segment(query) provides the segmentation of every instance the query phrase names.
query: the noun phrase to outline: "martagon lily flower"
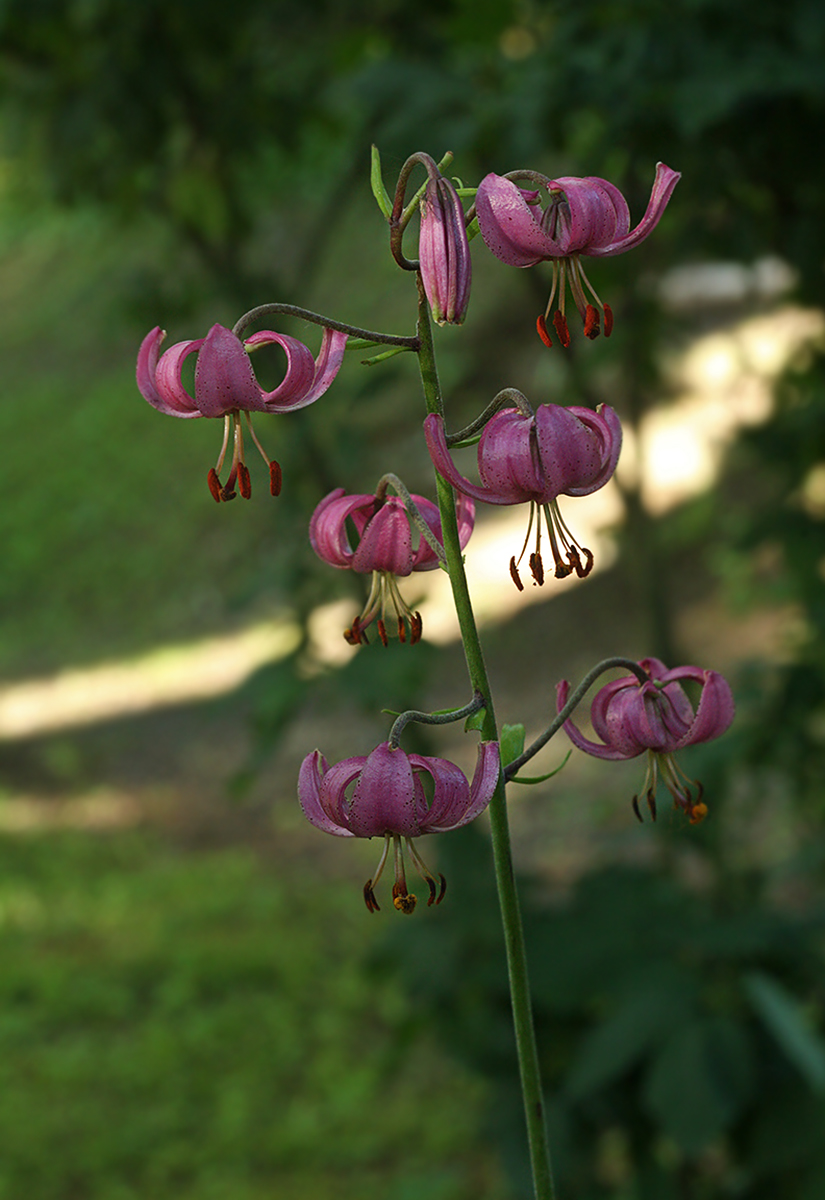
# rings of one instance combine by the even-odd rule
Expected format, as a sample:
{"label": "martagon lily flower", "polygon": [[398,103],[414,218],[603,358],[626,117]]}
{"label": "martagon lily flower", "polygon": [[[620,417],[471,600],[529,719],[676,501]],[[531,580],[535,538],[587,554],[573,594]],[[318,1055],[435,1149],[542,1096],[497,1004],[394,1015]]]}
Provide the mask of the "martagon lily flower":
{"label": "martagon lily flower", "polygon": [[[388,644],[387,615],[393,612],[399,639],[413,644],[420,640],[422,629],[421,614],[412,611],[400,595],[396,578],[416,572],[433,570],[440,564],[437,552],[423,535],[415,548],[409,514],[402,499],[395,496],[348,494],[340,487],[328,494],[317,506],[310,522],[310,542],[318,557],[334,567],[372,575],[371,590],[362,611],[343,636],[352,646],[368,641],[366,629],[375,620],[379,637],[384,646]],[[443,542],[438,507],[423,496],[411,495],[412,502],[437,543]],[[465,547],[474,527],[475,509],[471,499],[460,495],[456,506],[460,544]],[[348,522],[357,536],[355,548],[351,545]]]}
{"label": "martagon lily flower", "polygon": [[[658,162],[651,196],[645,214],[635,228],[631,231],[629,207],[622,193],[610,181],[597,177],[551,179],[534,172],[512,172],[511,176],[526,178],[539,186],[529,191],[518,187],[511,177],[488,174],[477,188],[476,209],[481,234],[487,247],[499,260],[516,267],[528,267],[545,260],[553,263],[552,288],[545,313],[537,321],[538,332],[547,346],[553,345],[546,325],[556,296],[559,304],[552,322],[562,346],[567,347],[571,339],[564,310],[568,283],[588,338],[598,337],[603,317],[605,337],[612,331],[613,319],[611,308],[600,300],[586,276],[580,257],[607,257],[626,252],[645,240],[658,224],[681,174]],[[549,198],[543,211],[539,203],[544,193]]]}
{"label": "martagon lily flower", "polygon": [[[679,749],[715,739],[728,729],[734,717],[734,703],[730,687],[722,674],[692,666],[683,666],[670,670],[657,658],[645,658],[639,664],[649,677],[643,685],[634,675],[622,677],[603,686],[591,702],[591,722],[600,742],[588,739],[569,718],[563,725],[573,744],[585,753],[613,761],[630,759],[647,752],[647,771],[642,789],[654,820],[656,816],[656,789],[660,777],[670,791],[675,805],[686,812],[692,824],[700,822],[707,814],[702,785],[688,778],[677,765],[673,756]],[[695,710],[681,685],[682,681],[697,684],[702,690]],[[570,692],[568,681],[557,684],[557,708],[560,713]],[[637,796],[633,796],[633,806],[637,817],[641,820]]]}
{"label": "martagon lily flower", "polygon": [[[447,884],[441,873],[436,878],[413,845],[412,839],[427,834],[457,829],[475,819],[490,802],[501,774],[498,742],[481,742],[471,784],[457,766],[444,759],[407,753],[385,742],[368,755],[348,758],[330,767],[318,749],[304,759],[299,773],[298,790],[300,804],[307,819],[320,830],[339,837],[383,837],[384,845],[376,871],[364,886],[364,897],[369,912],[380,910],[374,892],[392,848],[396,878],[391,892],[395,909],[410,914],[416,906],[416,896],[410,892],[406,881],[403,840],[413,864],[429,889],[428,905],[441,903]],[[428,801],[422,777],[427,777],[432,796]]]}
{"label": "martagon lily flower", "polygon": [[578,543],[561,516],[557,499],[560,495],[583,496],[599,490],[613,475],[621,449],[622,433],[619,419],[611,407],[603,405],[596,411],[576,406],[565,407],[550,404],[539,406],[532,417],[518,408],[506,408],[494,414],[485,426],[478,445],[478,467],[481,483],[474,484],[460,474],[448,450],[443,418],[432,413],[424,421],[425,439],[436,470],[459,492],[485,503],[500,505],[530,503],[528,530],[520,555],[510,559],[510,573],[519,591],[524,589],[517,569],[528,544],[534,522],[536,527],[535,549],[528,559],[535,584],[542,585],[545,577],[541,548],[542,514],[546,525],[557,579],[575,572],[580,579],[589,574],[593,564],[593,553]]}
{"label": "martagon lily flower", "polygon": [[[281,469],[277,461],[269,459],[252,427],[250,412],[283,413],[306,407],[324,394],[334,380],[342,361],[348,335],[325,328],[317,360],[306,346],[295,338],[269,331],[259,331],[242,341],[223,325],[214,324],[205,338],[178,342],[159,355],[165,332],[157,326],[142,341],[137,362],[137,385],[144,398],[161,413],[182,418],[212,417],[224,419],[224,438],[216,466],[209,471],[207,480],[210,492],[217,502],[232,500],[238,492],[246,499],[251,495],[250,474],[245,462],[241,411],[245,414],[250,435],[269,468],[271,494],[277,496],[281,489]],[[268,344],[280,345],[286,356],[286,374],[278,387],[268,393],[257,382],[247,352]],[[185,360],[192,353],[197,353],[194,381],[194,398],[185,388],[180,374]],[[219,478],[226,456],[231,436],[233,445],[228,481],[222,486]]]}

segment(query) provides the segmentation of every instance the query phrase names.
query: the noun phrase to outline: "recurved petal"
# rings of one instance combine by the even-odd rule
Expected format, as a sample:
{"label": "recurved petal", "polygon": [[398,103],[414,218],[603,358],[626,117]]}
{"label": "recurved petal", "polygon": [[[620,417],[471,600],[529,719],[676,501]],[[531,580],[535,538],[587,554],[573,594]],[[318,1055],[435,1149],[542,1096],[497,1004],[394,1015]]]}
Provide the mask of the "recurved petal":
{"label": "recurved petal", "polygon": [[395,496],[387,499],[369,521],[363,531],[357,548],[353,554],[352,567],[356,572],[368,573],[374,570],[389,572],[398,576],[408,576],[412,570],[412,539],[409,519],[403,502]]}
{"label": "recurved petal", "polygon": [[524,192],[511,181],[492,173],[481,180],[476,197],[476,211],[482,236],[486,246],[496,257],[509,265],[527,267],[546,259],[563,257],[566,252],[563,245],[552,238],[540,225],[541,211],[537,206],[528,204]]}
{"label": "recurved petal", "polygon": [[627,232],[629,225],[629,214],[626,202],[617,188],[598,177],[564,177],[550,182],[551,191],[560,190],[564,195],[567,204],[557,208],[557,239],[566,256],[577,253],[590,254],[592,246],[608,245]]}
{"label": "recurved petal", "polygon": [[503,410],[493,416],[484,429],[478,445],[478,463],[481,480],[494,499],[487,501],[500,504],[522,503],[531,500],[551,499],[543,477],[535,434],[535,419],[513,408]]}
{"label": "recurved petal", "polygon": [[383,836],[388,833],[414,837],[422,833],[417,819],[415,790],[412,770],[408,757],[400,748],[394,749],[384,742],[369,755],[357,781],[351,798],[346,805],[348,825],[354,834],[361,837]]}
{"label": "recurved petal", "polygon": [[255,378],[249,358],[240,340],[228,329],[216,323],[210,330],[199,352],[195,373],[195,393],[197,406],[204,416],[220,417],[236,409],[251,411],[264,409],[263,394]]}
{"label": "recurved petal", "polygon": [[259,407],[266,411],[277,412],[290,411],[311,402],[305,399],[312,387],[315,371],[315,361],[310,350],[297,339],[268,330],[256,332],[245,339],[244,346],[253,350],[257,347],[274,344],[280,346],[286,356],[286,370],[282,382],[271,391],[265,393],[255,379],[255,385],[258,389],[261,402]]}
{"label": "recurved petal", "polygon": [[[593,472],[588,482],[583,474],[582,481],[567,488],[565,494],[573,496],[581,496],[590,494],[602,487],[614,474],[621,450],[622,442],[622,428],[618,416],[609,405],[601,405],[596,412],[580,406],[570,406],[569,410],[589,430],[599,466]],[[539,412],[541,408],[537,412],[537,429]]]}
{"label": "recurved petal", "polygon": [[348,335],[325,327],[320,348],[315,365],[315,371],[311,388],[301,404],[292,407],[301,407],[314,402],[329,388],[337,375],[343,361]]}
{"label": "recurved petal", "polygon": [[436,469],[451,485],[459,491],[483,502],[495,504],[508,504],[518,502],[517,498],[503,500],[488,488],[473,484],[460,473],[454,463],[447,446],[443,418],[437,414],[429,414],[424,422],[424,430],[428,451]]}
{"label": "recurved petal", "polygon": [[[608,740],[610,734],[606,719],[606,711],[601,713],[602,720],[597,724],[597,703],[608,687],[612,689],[604,702],[605,711],[615,693],[627,686],[627,679],[614,681],[601,690],[594,699],[591,709],[591,719],[597,733],[602,738],[602,742],[596,742],[588,738],[580,731],[571,718],[567,719],[564,724],[565,731],[572,742],[579,749],[593,756],[612,761],[622,760],[634,757],[642,751],[642,747],[637,747],[616,745]],[[567,701],[569,694],[569,682],[564,680],[557,683],[557,712],[561,712]],[[638,682],[633,678],[633,683],[638,687]]]}
{"label": "recurved petal", "polygon": [[316,507],[310,521],[309,532],[310,542],[317,555],[328,564],[341,569],[352,568],[353,552],[346,529],[347,518],[351,519],[360,533],[374,512],[375,496],[360,494],[346,494],[344,488],[337,488],[328,494]]}
{"label": "recurved petal", "polygon": [[724,733],[730,727],[735,715],[735,704],[730,686],[722,675],[714,671],[705,671],[704,676],[704,684],[693,725],[682,740],[681,745],[692,745],[714,739]]}
{"label": "recurved petal", "polygon": [[462,771],[453,763],[443,759],[429,756],[409,755],[414,770],[428,773],[433,781],[433,795],[430,807],[421,817],[422,833],[444,831],[463,823],[463,817],[470,803],[470,789],[468,781]]}
{"label": "recurved petal", "polygon": [[138,387],[146,400],[164,414],[185,418],[201,417],[195,401],[184,388],[181,379],[181,366],[186,357],[200,348],[203,339],[185,341],[174,344],[158,360],[158,349],[165,335],[157,326],[143,341],[138,357],[137,376]]}
{"label": "recurved petal", "polygon": [[597,415],[590,410],[549,404],[538,406],[535,419],[536,436],[541,465],[543,502],[548,502],[562,494],[582,495],[595,490],[596,482],[603,473],[603,438],[592,429]]}
{"label": "recurved petal", "polygon": [[354,836],[351,832],[332,818],[321,803],[321,788],[327,769],[327,762],[317,749],[304,759],[299,772],[298,785],[299,801],[304,814],[311,823],[323,831],[337,836],[346,837]]}
{"label": "recurved petal", "polygon": [[653,187],[646,211],[639,223],[633,230],[606,245],[594,247],[586,252],[594,256],[612,256],[633,248],[649,236],[658,223],[681,176],[679,172],[674,171],[661,162],[657,164]]}

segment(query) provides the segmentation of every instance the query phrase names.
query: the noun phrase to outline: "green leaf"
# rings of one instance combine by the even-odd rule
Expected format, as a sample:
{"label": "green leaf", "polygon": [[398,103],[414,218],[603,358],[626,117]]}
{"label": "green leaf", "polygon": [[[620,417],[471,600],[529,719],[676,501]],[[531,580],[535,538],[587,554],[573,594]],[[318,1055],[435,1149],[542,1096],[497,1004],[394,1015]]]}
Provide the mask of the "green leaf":
{"label": "green leaf", "polygon": [[568,750],[567,754],[558,767],[549,772],[539,776],[523,776],[519,775],[512,778],[508,782],[526,785],[533,785],[544,782],[559,773],[566,765],[572,753],[572,750]]}
{"label": "green leaf", "polygon": [[382,177],[380,155],[377,146],[373,145],[371,149],[371,164],[370,181],[373,194],[384,217],[389,219],[392,211],[392,203],[384,185]]}
{"label": "green leaf", "polygon": [[735,1119],[748,1098],[754,1084],[754,1068],[751,1044],[742,1026],[726,1016],[692,1021],[677,1028],[658,1053],[646,1075],[643,1091],[645,1105],[664,1132],[674,1139],[688,1155],[697,1154],[726,1130]]}
{"label": "green leaf", "polygon": [[745,992],[754,1010],[787,1056],[805,1078],[813,1090],[820,1092],[825,1091],[825,1042],[806,1019],[799,1001],[778,982],[762,972],[751,972],[744,979]]}
{"label": "green leaf", "polygon": [[524,749],[525,737],[525,728],[523,724],[502,724],[499,737],[502,768],[506,766],[520,756]]}
{"label": "green leaf", "polygon": [[683,1023],[690,1018],[696,994],[695,980],[684,970],[668,965],[648,973],[647,979],[634,979],[626,991],[611,1009],[607,1018],[584,1038],[567,1080],[566,1091],[574,1100],[583,1098],[611,1083],[631,1068],[672,1031],[675,1022]]}
{"label": "green leaf", "polygon": [[466,719],[464,728],[465,732],[476,731],[481,731],[486,717],[486,708],[482,707],[472,714]]}

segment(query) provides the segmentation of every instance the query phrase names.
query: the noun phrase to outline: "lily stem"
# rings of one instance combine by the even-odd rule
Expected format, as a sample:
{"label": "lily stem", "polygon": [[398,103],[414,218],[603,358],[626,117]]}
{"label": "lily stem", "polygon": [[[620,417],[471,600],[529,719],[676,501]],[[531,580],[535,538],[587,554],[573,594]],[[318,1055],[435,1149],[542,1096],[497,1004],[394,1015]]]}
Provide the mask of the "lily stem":
{"label": "lily stem", "polygon": [[[534,1025],[524,937],[513,863],[505,791],[505,780],[503,772],[489,807],[494,864],[504,936],[515,1034],[534,1188],[535,1200],[554,1200],[555,1196]],[[484,699],[485,714],[481,732],[483,740],[498,740],[497,726],[482,647],[473,612],[459,539],[454,492],[451,486],[436,473],[437,492],[447,564],[471,685]],[[418,312],[419,364],[424,395],[428,412],[443,415],[443,405],[437,371],[429,308],[419,272],[418,279],[419,303]]]}

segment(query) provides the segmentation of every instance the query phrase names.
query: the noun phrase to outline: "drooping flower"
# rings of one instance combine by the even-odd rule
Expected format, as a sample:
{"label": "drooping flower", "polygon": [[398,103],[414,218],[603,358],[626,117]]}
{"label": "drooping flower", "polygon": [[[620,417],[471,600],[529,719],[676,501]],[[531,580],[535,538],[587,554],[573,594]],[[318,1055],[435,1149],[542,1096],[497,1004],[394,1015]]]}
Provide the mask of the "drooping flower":
{"label": "drooping flower", "polygon": [[458,471],[448,449],[443,419],[437,414],[429,414],[424,423],[427,446],[436,469],[456,490],[482,502],[499,505],[530,503],[528,530],[520,555],[510,559],[510,573],[518,589],[524,590],[517,569],[536,523],[535,549],[528,559],[535,584],[544,583],[544,567],[541,552],[542,513],[551,545],[556,579],[575,573],[582,579],[592,570],[593,554],[578,543],[561,516],[557,500],[560,495],[581,496],[597,491],[612,477],[621,450],[622,430],[614,409],[604,404],[596,411],[576,406],[565,407],[550,404],[539,406],[533,417],[515,407],[500,410],[486,423],[478,445],[478,467],[481,484],[473,484]]}
{"label": "drooping flower", "polygon": [[[552,344],[546,325],[556,296],[559,304],[552,322],[562,345],[568,347],[570,338],[564,310],[568,284],[584,325],[585,336],[598,337],[603,316],[605,337],[612,331],[613,318],[610,306],[603,304],[588,281],[580,257],[609,257],[630,250],[648,237],[660,220],[681,174],[658,162],[651,196],[645,214],[632,231],[628,204],[619,189],[605,179],[595,177],[550,179],[535,172],[511,173],[517,177],[528,177],[537,187],[530,191],[519,188],[511,178],[488,173],[479,186],[475,205],[480,229],[486,247],[503,262],[518,267],[529,267],[541,261],[553,262],[552,288],[545,313],[537,319],[539,334],[548,346]],[[539,205],[544,192],[549,201],[543,211]]]}
{"label": "drooping flower", "polygon": [[[367,642],[366,629],[375,619],[380,640],[386,646],[388,641],[387,614],[393,612],[400,641],[415,643],[421,638],[422,626],[420,614],[412,611],[400,595],[397,579],[415,572],[432,570],[439,565],[439,556],[423,535],[414,548],[410,517],[400,497],[345,493],[344,488],[337,488],[327,495],[316,508],[310,522],[310,543],[319,557],[334,567],[372,575],[371,589],[364,608],[344,635],[351,645]],[[414,495],[410,498],[438,544],[443,541],[438,507],[423,496]],[[474,526],[475,511],[473,501],[461,495],[456,506],[460,545],[466,546]],[[351,544],[348,521],[357,537],[355,548]]]}
{"label": "drooping flower", "polygon": [[471,279],[471,259],[462,205],[450,180],[439,174],[429,178],[421,204],[421,221],[419,243],[420,270],[425,291],[435,321],[439,324],[462,324],[469,302]]}
{"label": "drooping flower", "polygon": [[[654,819],[656,815],[656,789],[660,777],[674,798],[674,804],[686,812],[693,825],[708,815],[701,784],[689,779],[677,765],[673,756],[679,749],[715,739],[727,730],[734,718],[734,703],[730,687],[722,674],[692,666],[684,666],[670,670],[657,658],[645,658],[639,664],[649,677],[643,685],[634,675],[619,678],[602,687],[592,701],[590,716],[593,728],[601,741],[595,742],[584,735],[569,718],[563,726],[574,745],[590,755],[609,760],[627,760],[647,752],[647,770],[642,790]],[[695,710],[679,681],[693,682],[701,688],[698,704]],[[568,681],[557,684],[557,708],[560,713],[570,692]],[[633,808],[639,820],[638,796],[633,796]]]}
{"label": "drooping flower", "polygon": [[[436,878],[413,845],[412,839],[427,834],[457,829],[475,819],[490,802],[501,773],[498,742],[482,742],[479,746],[476,767],[471,784],[457,765],[440,758],[407,753],[385,741],[369,755],[348,758],[330,767],[317,749],[303,760],[299,775],[298,790],[300,804],[307,819],[320,830],[339,837],[384,837],[384,846],[377,869],[364,886],[364,897],[369,912],[380,909],[374,894],[392,845],[395,873],[392,895],[395,909],[411,914],[417,901],[406,885],[403,838],[413,864],[429,888],[428,905],[441,903],[447,886],[442,874]],[[432,794],[429,800],[421,776],[428,776]]]}
{"label": "drooping flower", "polygon": [[[317,360],[306,346],[295,338],[269,331],[256,332],[242,341],[226,328],[215,323],[205,338],[178,342],[159,355],[165,332],[157,326],[142,340],[137,362],[137,385],[144,398],[161,413],[181,418],[224,418],[224,438],[216,466],[208,472],[207,483],[216,502],[232,500],[238,492],[246,499],[251,495],[250,474],[245,462],[241,411],[245,414],[250,435],[270,469],[270,492],[277,497],[281,488],[281,467],[267,456],[252,427],[250,412],[285,413],[305,407],[321,397],[334,380],[342,362],[347,335],[325,328]],[[286,373],[280,385],[267,393],[256,380],[247,352],[268,344],[278,344],[286,354]],[[194,398],[186,389],[180,376],[185,359],[197,352],[194,381]],[[230,471],[226,484],[222,485],[219,478],[231,438],[233,444]]]}

